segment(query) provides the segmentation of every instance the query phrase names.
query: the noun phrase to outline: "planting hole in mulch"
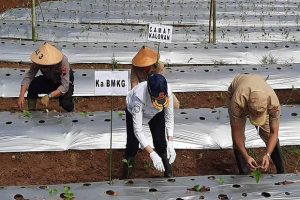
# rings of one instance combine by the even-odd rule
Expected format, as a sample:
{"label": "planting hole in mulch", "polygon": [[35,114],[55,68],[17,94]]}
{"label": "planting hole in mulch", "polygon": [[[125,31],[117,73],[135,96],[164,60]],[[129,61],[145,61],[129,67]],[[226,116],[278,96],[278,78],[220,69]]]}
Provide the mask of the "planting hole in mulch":
{"label": "planting hole in mulch", "polygon": [[19,194],[16,194],[14,197],[15,200],[27,200],[25,199],[24,199],[23,195]]}
{"label": "planting hole in mulch", "polygon": [[85,183],[84,182],[83,186],[87,187],[92,185],[89,183]]}
{"label": "planting hole in mulch", "polygon": [[103,121],[107,122],[110,122],[110,119],[106,119]]}
{"label": "planting hole in mulch", "polygon": [[176,200],[185,200],[181,198],[180,198],[176,198]]}
{"label": "planting hole in mulch", "polygon": [[105,192],[107,193],[105,194],[112,196],[117,196],[118,194],[119,193],[112,191],[114,190],[109,190]]}
{"label": "planting hole in mulch", "polygon": [[202,195],[198,198],[200,199],[204,199],[206,198]]}
{"label": "planting hole in mulch", "polygon": [[169,179],[166,181],[171,182],[175,182],[177,180],[173,179]]}
{"label": "planting hole in mulch", "polygon": [[291,116],[298,116],[298,114],[296,113],[291,113]]}
{"label": "planting hole in mulch", "polygon": [[205,117],[200,117],[200,120],[205,120]]}
{"label": "planting hole in mulch", "polygon": [[215,176],[208,176],[208,179],[211,180],[215,180]]}
{"label": "planting hole in mulch", "polygon": [[125,182],[126,185],[130,185],[134,184],[134,181],[133,180],[129,180]]}
{"label": "planting hole in mulch", "polygon": [[235,188],[239,188],[242,187],[238,184],[233,184],[232,188],[233,187]]}
{"label": "planting hole in mulch", "polygon": [[242,193],[242,196],[245,197],[247,196],[247,193]]}
{"label": "planting hole in mulch", "polygon": [[12,122],[8,121],[10,122],[6,122],[6,124],[12,124]]}
{"label": "planting hole in mulch", "polygon": [[75,119],[76,120],[72,120],[73,123],[77,123],[79,121]]}
{"label": "planting hole in mulch", "polygon": [[290,192],[285,192],[285,195],[290,195]]}
{"label": "planting hole in mulch", "polygon": [[223,200],[229,200],[228,196],[225,194],[219,194],[218,197],[218,199]]}
{"label": "planting hole in mulch", "polygon": [[150,188],[149,191],[150,192],[157,192],[158,190],[154,188]]}
{"label": "planting hole in mulch", "polygon": [[46,121],[43,120],[39,120],[39,123],[44,123]]}
{"label": "planting hole in mulch", "polygon": [[39,186],[39,188],[44,190],[48,188],[47,186],[43,185],[41,186]]}
{"label": "planting hole in mulch", "polygon": [[267,198],[271,196],[271,194],[267,192],[262,192],[261,195]]}
{"label": "planting hole in mulch", "polygon": [[275,185],[285,185],[292,184],[295,182],[291,181],[285,181],[287,180],[284,181],[275,183]]}

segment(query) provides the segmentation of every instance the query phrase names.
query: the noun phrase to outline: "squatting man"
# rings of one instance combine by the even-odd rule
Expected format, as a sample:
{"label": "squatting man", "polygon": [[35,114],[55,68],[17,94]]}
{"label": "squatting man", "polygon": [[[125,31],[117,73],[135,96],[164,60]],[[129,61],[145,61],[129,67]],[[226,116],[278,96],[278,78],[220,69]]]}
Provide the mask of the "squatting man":
{"label": "squatting man", "polygon": [[[73,93],[74,89],[74,84],[73,86],[74,79],[73,72],[69,64],[67,57],[60,51],[49,43],[45,42],[40,48],[33,52],[31,56],[32,64],[30,68],[25,75],[22,81],[21,86],[18,102],[19,109],[24,109],[25,99],[25,94],[28,89],[27,99],[28,105],[28,110],[36,110],[36,105],[37,99],[39,94],[47,94],[42,97],[41,102],[47,107],[50,98],[59,98],[59,104],[62,108],[68,112],[74,111]],[[41,75],[37,76],[35,75],[41,70]]]}

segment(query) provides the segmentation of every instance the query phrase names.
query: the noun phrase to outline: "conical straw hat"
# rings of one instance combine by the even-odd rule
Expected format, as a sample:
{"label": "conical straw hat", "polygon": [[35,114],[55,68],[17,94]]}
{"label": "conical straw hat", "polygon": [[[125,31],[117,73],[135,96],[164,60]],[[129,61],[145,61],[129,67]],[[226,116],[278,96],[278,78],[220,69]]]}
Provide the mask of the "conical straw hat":
{"label": "conical straw hat", "polygon": [[148,47],[143,46],[135,56],[132,60],[132,65],[136,66],[137,67],[145,67],[150,66],[154,64],[159,60],[159,56],[160,56],[158,52]]}
{"label": "conical straw hat", "polygon": [[46,42],[38,49],[32,53],[31,58],[32,62],[33,62],[40,65],[53,65],[57,64],[63,60],[63,54],[56,48],[50,44]]}

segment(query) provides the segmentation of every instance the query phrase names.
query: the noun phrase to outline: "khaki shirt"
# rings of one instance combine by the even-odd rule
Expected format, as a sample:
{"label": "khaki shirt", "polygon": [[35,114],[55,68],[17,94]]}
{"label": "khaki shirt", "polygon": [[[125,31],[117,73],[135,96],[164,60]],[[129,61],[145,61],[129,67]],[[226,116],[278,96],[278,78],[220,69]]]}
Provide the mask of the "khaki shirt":
{"label": "khaki shirt", "polygon": [[231,84],[228,89],[229,100],[230,100],[228,107],[229,114],[231,122],[236,123],[243,123],[244,125],[247,115],[249,115],[248,102],[251,91],[258,91],[256,90],[264,91],[268,96],[268,102],[267,109],[268,117],[267,115],[268,120],[266,122],[263,126],[265,126],[265,130],[269,130],[269,123],[279,123],[280,111],[280,104],[277,96],[273,89],[268,85],[263,77],[258,75],[251,74],[241,74],[236,76]]}

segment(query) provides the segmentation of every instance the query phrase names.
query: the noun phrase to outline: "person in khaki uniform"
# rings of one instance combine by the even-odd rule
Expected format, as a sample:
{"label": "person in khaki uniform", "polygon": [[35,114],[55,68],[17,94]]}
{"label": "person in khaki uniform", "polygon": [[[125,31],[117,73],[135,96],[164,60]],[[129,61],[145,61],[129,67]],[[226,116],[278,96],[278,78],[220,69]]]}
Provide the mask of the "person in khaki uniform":
{"label": "person in khaki uniform", "polygon": [[[249,169],[253,170],[260,167],[266,171],[269,167],[269,161],[272,159],[278,173],[284,173],[284,169],[278,136],[280,111],[280,103],[273,89],[267,84],[265,79],[259,75],[249,74],[241,74],[236,76],[228,89],[229,99],[229,103],[228,108],[230,120],[233,144],[233,148],[238,167],[240,174],[249,174],[250,170]],[[262,163],[261,167],[257,164],[256,160],[249,155],[245,147],[245,125],[247,116],[249,118],[250,122],[257,128],[260,136],[266,144],[266,151],[262,158]]]}
{"label": "person in khaki uniform", "polygon": [[[145,46],[144,45],[134,57],[132,60],[131,79],[131,88],[133,88],[139,83],[147,80],[147,76],[150,74],[159,74],[163,75],[165,72],[165,68],[163,63],[158,60],[160,56],[158,52],[148,47]],[[180,103],[174,94],[173,93],[174,107],[176,109],[180,108]]]}

